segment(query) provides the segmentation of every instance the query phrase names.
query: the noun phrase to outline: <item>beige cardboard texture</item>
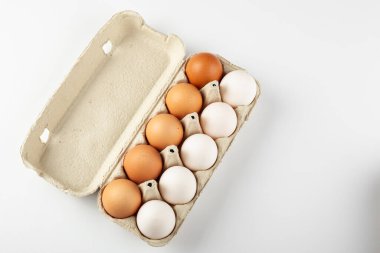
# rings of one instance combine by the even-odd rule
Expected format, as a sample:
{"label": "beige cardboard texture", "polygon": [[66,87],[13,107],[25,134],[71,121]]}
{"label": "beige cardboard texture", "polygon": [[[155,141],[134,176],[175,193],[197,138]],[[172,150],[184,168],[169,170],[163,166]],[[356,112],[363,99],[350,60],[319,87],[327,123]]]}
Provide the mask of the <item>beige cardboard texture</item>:
{"label": "beige cardboard texture", "polygon": [[[138,14],[129,11],[117,14],[104,26],[92,41],[61,86],[52,98],[30,132],[22,149],[22,157],[25,164],[35,170],[45,179],[68,193],[78,196],[88,195],[101,188],[98,194],[98,204],[101,211],[112,220],[137,235],[152,246],[163,246],[173,238],[240,129],[255,105],[260,94],[260,88],[258,84],[256,97],[250,105],[234,108],[238,118],[238,124],[234,133],[229,137],[216,139],[218,150],[217,162],[208,170],[193,172],[197,180],[197,192],[192,201],[183,205],[172,205],[176,215],[176,225],[171,235],[159,240],[152,240],[141,234],[137,227],[135,216],[124,219],[116,219],[109,216],[102,207],[101,194],[106,184],[112,180],[126,177],[123,168],[123,156],[126,151],[138,144],[147,143],[145,137],[145,127],[150,118],[160,113],[166,113],[165,96],[170,87],[180,82],[188,82],[185,74],[184,47],[180,39],[172,35],[167,36],[150,29]],[[170,146],[160,152],[164,162],[164,169],[176,165],[183,165],[178,151],[182,147]],[[185,138],[193,134],[202,132],[198,113],[192,113],[181,119],[185,132]],[[218,81],[213,81],[201,89],[204,105],[221,100]],[[156,180],[150,180],[139,185],[144,201],[161,198]],[[223,65],[224,74],[240,68],[219,57]],[[50,133],[47,140],[41,139],[46,128]]]}
{"label": "beige cardboard texture", "polygon": [[[145,25],[143,20],[138,14],[131,12],[124,12],[116,15],[103,27],[89,45],[51,100],[33,127],[22,149],[22,157],[26,165],[33,168],[44,178],[58,187],[74,195],[81,196],[90,194],[97,190],[108,176],[129,142],[144,122],[146,114],[150,111],[164,90],[170,83],[174,75],[182,63],[185,52],[184,47],[180,39],[172,35],[167,36],[157,32]],[[41,143],[40,136],[46,127],[50,133],[47,143]],[[112,47],[108,54],[103,51],[103,45]]]}

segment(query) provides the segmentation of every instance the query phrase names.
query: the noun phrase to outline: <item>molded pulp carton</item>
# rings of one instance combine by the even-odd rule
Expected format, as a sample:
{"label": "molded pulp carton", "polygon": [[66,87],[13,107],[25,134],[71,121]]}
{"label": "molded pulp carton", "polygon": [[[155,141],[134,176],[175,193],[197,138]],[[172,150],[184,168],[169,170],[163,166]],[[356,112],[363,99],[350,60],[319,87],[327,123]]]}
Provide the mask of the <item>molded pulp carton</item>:
{"label": "molded pulp carton", "polygon": [[[164,100],[166,92],[173,85],[187,80],[184,70],[185,60],[185,49],[181,40],[176,35],[165,35],[150,28],[137,13],[127,11],[116,14],[98,33],[79,58],[66,78],[50,100],[30,131],[21,151],[22,158],[25,164],[34,170],[43,178],[65,192],[80,197],[90,195],[98,190],[99,208],[115,222],[133,232],[153,246],[163,246],[174,236],[197,199],[255,104],[260,93],[259,87],[254,101],[250,105],[234,108],[238,118],[238,127],[231,137],[216,139],[218,150],[218,157],[214,166],[208,170],[195,172],[198,187],[196,195],[192,201],[186,204],[173,206],[176,216],[176,225],[173,232],[168,237],[158,240],[152,240],[142,235],[137,228],[135,216],[124,219],[115,219],[106,214],[102,206],[100,198],[103,187],[111,180],[125,176],[122,165],[124,152],[138,144],[147,142],[144,134],[147,121],[158,113],[167,112]],[[217,81],[207,84],[201,91],[205,105],[221,100]],[[197,113],[192,113],[182,119],[186,137],[192,134],[202,132]],[[170,146],[161,152],[164,162],[164,169],[182,163],[176,146]],[[156,181],[152,180],[139,185],[145,201],[152,199],[161,199]],[[220,57],[226,74],[239,68]]]}

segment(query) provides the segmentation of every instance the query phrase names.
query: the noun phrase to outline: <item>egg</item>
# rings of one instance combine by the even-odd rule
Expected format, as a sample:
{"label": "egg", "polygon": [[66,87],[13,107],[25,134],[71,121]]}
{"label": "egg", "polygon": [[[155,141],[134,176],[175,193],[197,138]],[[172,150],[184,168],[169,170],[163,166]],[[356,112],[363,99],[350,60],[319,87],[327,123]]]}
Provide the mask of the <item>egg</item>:
{"label": "egg", "polygon": [[216,144],[214,140],[209,136],[205,134],[193,134],[184,141],[181,148],[180,153],[181,159],[185,166],[191,170],[195,171],[204,170],[211,168],[214,164],[217,158],[218,153],[218,149]]}
{"label": "egg", "polygon": [[174,166],[167,169],[161,176],[159,182],[159,190],[162,197],[165,201],[171,204],[177,205],[178,204],[183,204],[187,203],[191,201],[195,195],[197,187],[197,182],[195,177],[193,173],[188,169],[182,166]]}
{"label": "egg", "polygon": [[218,57],[210,53],[199,53],[192,56],[188,61],[185,68],[185,71],[190,83],[196,86],[200,89],[205,85],[210,82],[216,80],[220,81],[223,74],[223,66],[221,62]]}
{"label": "egg", "polygon": [[207,106],[203,111],[201,115],[200,121],[203,132],[208,135],[215,139],[223,137],[227,137],[233,134],[237,126],[237,116],[235,112],[231,106],[226,103],[222,102],[214,102]]}
{"label": "egg", "polygon": [[183,128],[181,122],[174,116],[170,114],[158,114],[149,121],[146,128],[146,136],[149,144],[161,151],[165,148],[170,145],[176,145],[178,146],[181,142],[183,138]]}
{"label": "egg", "polygon": [[141,205],[142,199],[141,193],[137,185],[133,182],[129,180],[125,179],[116,179],[107,184],[102,192],[101,196],[101,200],[103,207],[107,213],[111,216],[115,218],[121,219],[126,218],[135,214]]}
{"label": "egg", "polygon": [[161,174],[163,164],[161,156],[159,152],[153,147],[145,144],[141,144],[134,147],[127,152],[124,157],[123,166],[128,178],[138,184],[148,180],[155,179]]}
{"label": "egg", "polygon": [[151,239],[161,239],[169,235],[173,230],[175,226],[176,222],[176,217],[174,211],[170,205],[163,201],[159,200],[150,200],[142,205],[137,214],[136,220],[137,226],[140,232],[145,236]]}
{"label": "egg", "polygon": [[168,109],[171,114],[175,116],[179,119],[181,119],[185,116],[190,113],[197,112],[197,113],[201,110],[202,106],[202,96],[199,90],[194,86],[190,84],[186,83],[179,83],[172,87],[167,94],[165,102]]}
{"label": "egg", "polygon": [[257,91],[257,85],[255,79],[247,72],[243,70],[236,70],[230,72],[224,76],[220,83],[220,89],[222,100],[227,103],[234,107],[242,105],[249,105],[254,99],[256,95]]}

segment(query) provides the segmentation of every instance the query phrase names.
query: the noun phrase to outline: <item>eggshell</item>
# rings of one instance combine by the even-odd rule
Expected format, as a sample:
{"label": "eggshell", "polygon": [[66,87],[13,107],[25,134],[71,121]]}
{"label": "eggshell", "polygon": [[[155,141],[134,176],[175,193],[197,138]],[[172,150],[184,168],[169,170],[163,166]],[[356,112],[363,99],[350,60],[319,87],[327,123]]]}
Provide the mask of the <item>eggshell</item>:
{"label": "eggshell", "polygon": [[243,70],[236,70],[230,72],[224,76],[220,83],[220,89],[222,100],[227,103],[234,107],[241,105],[249,105],[254,99],[256,95],[257,91],[257,85],[255,79],[247,72]]}
{"label": "eggshell", "polygon": [[125,179],[117,179],[110,182],[104,189],[102,193],[101,199],[103,207],[107,213],[111,216],[115,218],[121,219],[126,218],[135,214],[140,206],[142,201],[141,193],[137,185],[133,182],[129,180]]}
{"label": "eggshell", "polygon": [[223,74],[223,66],[218,57],[210,53],[199,53],[192,56],[188,61],[185,68],[185,71],[190,83],[195,85],[200,89],[206,84],[217,79],[219,82]]}
{"label": "eggshell", "polygon": [[161,175],[159,183],[159,190],[162,197],[165,201],[171,204],[183,204],[187,203],[191,201],[195,195],[197,187],[196,179],[193,173],[188,169],[182,166],[174,166],[169,168]]}
{"label": "eggshell", "polygon": [[190,113],[197,112],[197,113],[201,110],[202,106],[202,96],[199,90],[193,85],[186,83],[179,83],[172,87],[167,94],[166,99],[166,105],[170,113],[175,116],[179,119],[181,119],[185,116]]}
{"label": "eggshell", "polygon": [[124,169],[129,179],[133,181],[138,184],[148,180],[155,179],[161,174],[162,169],[163,165],[161,156],[159,152],[153,147],[149,145],[142,144],[136,146],[131,149],[125,154],[123,163]]}
{"label": "eggshell", "polygon": [[231,106],[226,103],[222,102],[214,102],[206,107],[203,111],[201,115],[201,119],[200,120],[203,132],[208,135],[215,139],[223,137],[227,137],[233,134],[237,126],[237,117],[235,112]]}
{"label": "eggshell", "polygon": [[161,151],[165,148],[170,145],[176,145],[178,146],[181,142],[183,138],[183,128],[181,122],[174,116],[170,114],[158,114],[149,121],[146,128],[146,136],[149,144]]}
{"label": "eggshell", "polygon": [[172,232],[174,228],[176,223],[176,219],[175,214],[171,206],[165,202],[160,200],[150,200],[141,206],[137,214],[136,220],[138,228],[143,235],[151,239],[161,239],[167,236]]}
{"label": "eggshell", "polygon": [[180,152],[181,157],[182,161],[186,167],[194,171],[206,170],[212,167],[215,162],[217,158],[218,150],[217,146],[214,140],[209,136],[205,134],[194,134],[187,138],[183,143]]}

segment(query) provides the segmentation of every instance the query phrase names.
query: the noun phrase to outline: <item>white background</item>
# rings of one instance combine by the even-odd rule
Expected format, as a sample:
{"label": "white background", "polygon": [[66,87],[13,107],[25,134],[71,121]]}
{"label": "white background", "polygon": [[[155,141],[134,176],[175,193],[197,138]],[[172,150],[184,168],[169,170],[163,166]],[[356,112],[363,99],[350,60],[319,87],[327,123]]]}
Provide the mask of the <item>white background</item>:
{"label": "white background", "polygon": [[[375,252],[380,232],[380,113],[380,1],[339,1],[321,0],[312,2],[302,1],[193,1],[35,1],[1,1],[0,8],[0,162],[0,252],[221,252],[358,253]],[[249,70],[262,84],[262,96],[250,119],[241,131],[221,164],[175,238],[165,248],[152,248],[102,215],[97,209],[95,196],[77,199],[61,192],[24,167],[20,158],[19,149],[30,127],[47,101],[93,36],[113,14],[126,9],[137,10],[149,25],[165,33],[175,33],[186,43],[188,53],[207,50],[220,54],[234,63]]]}

